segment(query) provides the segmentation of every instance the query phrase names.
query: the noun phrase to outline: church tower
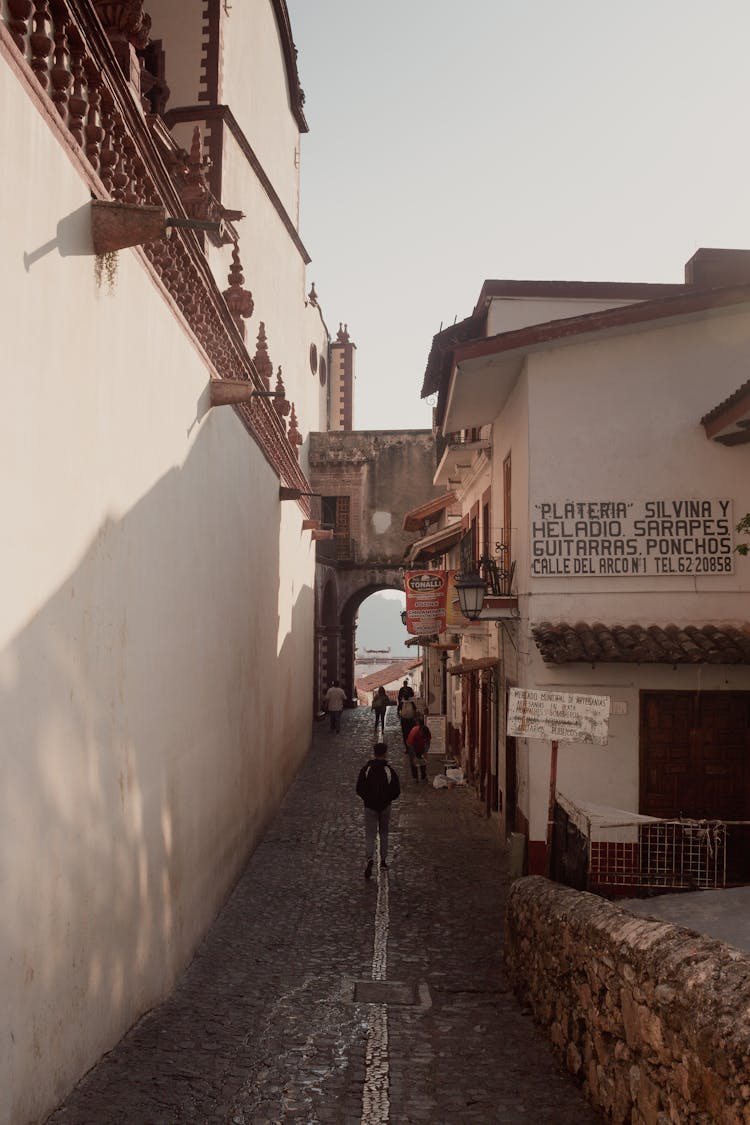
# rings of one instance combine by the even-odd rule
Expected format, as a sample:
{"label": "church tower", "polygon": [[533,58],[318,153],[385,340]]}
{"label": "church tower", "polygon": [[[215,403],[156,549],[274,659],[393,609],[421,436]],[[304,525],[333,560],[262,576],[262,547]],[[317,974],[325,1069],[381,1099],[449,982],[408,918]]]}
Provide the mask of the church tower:
{"label": "church tower", "polygon": [[356,346],[350,339],[347,325],[340,324],[336,339],[330,346],[329,411],[329,430],[353,430],[353,405],[355,374],[355,358]]}

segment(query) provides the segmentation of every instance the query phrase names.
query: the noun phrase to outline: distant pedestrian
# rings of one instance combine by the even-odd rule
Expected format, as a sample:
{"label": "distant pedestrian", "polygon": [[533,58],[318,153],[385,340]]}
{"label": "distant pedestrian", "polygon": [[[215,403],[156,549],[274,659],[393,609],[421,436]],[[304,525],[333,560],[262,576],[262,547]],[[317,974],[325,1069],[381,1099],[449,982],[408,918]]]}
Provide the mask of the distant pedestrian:
{"label": "distant pedestrian", "polygon": [[389,702],[388,696],[382,684],[374,693],[373,699],[371,707],[374,713],[375,723],[374,733],[376,740],[378,736],[378,728],[380,727],[381,736],[384,737],[384,727],[387,709]]}
{"label": "distant pedestrian", "polygon": [[398,700],[397,711],[400,721],[405,748],[407,744],[408,735],[416,720],[416,706],[414,702],[414,692],[409,684],[406,678],[398,693]]}
{"label": "distant pedestrian", "polygon": [[340,732],[341,724],[341,717],[346,700],[346,694],[340,686],[338,680],[333,680],[331,685],[326,692],[323,701],[325,708],[328,712],[330,720],[330,727],[331,731],[336,733]]}
{"label": "distant pedestrian", "polygon": [[411,773],[414,780],[418,781],[418,769],[422,780],[427,781],[426,759],[431,740],[431,733],[422,715],[418,714],[413,726],[409,732],[406,743],[406,751],[409,757]]}
{"label": "distant pedestrian", "polygon": [[397,771],[387,763],[387,745],[382,741],[373,746],[373,758],[360,770],[356,785],[356,793],[363,800],[364,808],[366,863],[364,874],[365,879],[371,879],[375,849],[376,835],[379,835],[380,868],[387,869],[388,843],[391,803],[399,797],[401,789]]}

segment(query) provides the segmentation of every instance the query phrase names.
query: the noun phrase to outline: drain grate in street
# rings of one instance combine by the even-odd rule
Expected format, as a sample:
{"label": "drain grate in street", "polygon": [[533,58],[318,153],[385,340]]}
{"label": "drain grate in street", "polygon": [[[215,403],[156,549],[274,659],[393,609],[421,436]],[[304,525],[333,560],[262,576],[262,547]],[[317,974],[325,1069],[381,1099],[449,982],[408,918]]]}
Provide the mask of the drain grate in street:
{"label": "drain grate in street", "polygon": [[410,983],[394,981],[354,981],[354,1002],[405,1006],[417,1004],[417,998],[414,985]]}

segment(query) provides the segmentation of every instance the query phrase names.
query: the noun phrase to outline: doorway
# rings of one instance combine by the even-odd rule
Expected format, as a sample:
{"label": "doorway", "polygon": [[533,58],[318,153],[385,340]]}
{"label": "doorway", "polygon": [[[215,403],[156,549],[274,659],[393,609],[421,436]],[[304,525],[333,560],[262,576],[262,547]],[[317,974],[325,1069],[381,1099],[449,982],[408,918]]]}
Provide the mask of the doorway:
{"label": "doorway", "polygon": [[[680,817],[729,821],[750,821],[750,692],[718,692],[642,691],[640,713],[640,757],[639,810],[642,814],[668,819]],[[750,882],[750,828],[730,825],[727,841],[727,877],[733,881]]]}

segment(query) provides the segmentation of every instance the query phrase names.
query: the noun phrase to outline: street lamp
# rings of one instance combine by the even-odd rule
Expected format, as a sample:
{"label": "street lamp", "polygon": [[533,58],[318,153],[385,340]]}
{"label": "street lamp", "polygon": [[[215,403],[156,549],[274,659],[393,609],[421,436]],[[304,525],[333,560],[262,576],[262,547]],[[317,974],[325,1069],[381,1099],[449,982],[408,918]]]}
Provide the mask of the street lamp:
{"label": "street lamp", "polygon": [[456,576],[454,584],[458,597],[461,612],[469,621],[475,621],[479,619],[483,606],[486,590],[486,582],[473,567],[466,573],[461,572]]}

